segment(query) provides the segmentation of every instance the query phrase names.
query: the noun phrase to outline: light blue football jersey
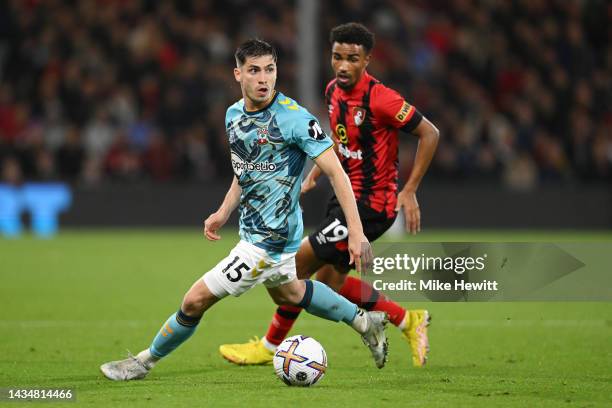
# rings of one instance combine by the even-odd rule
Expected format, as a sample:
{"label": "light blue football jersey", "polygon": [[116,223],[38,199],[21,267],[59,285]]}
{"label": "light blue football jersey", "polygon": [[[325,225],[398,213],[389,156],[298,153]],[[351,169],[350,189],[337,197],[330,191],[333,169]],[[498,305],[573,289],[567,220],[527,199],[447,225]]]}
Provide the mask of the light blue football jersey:
{"label": "light blue football jersey", "polygon": [[293,100],[277,92],[268,106],[258,111],[246,112],[243,99],[228,108],[225,121],[231,152],[232,167],[242,189],[239,211],[240,217],[240,238],[274,254],[297,252],[303,233],[303,223],[299,200],[303,172],[307,156],[314,159],[333,146],[333,142],[322,130],[316,118]]}

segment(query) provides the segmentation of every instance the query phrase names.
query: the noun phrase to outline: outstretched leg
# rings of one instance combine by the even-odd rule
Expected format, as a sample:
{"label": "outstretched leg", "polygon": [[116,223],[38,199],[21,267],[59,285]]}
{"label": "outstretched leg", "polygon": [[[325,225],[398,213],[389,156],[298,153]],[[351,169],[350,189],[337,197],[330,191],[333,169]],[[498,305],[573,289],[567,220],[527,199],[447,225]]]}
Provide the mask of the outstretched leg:
{"label": "outstretched leg", "polygon": [[192,286],[186,294],[179,310],[168,318],[152,341],[151,345],[136,356],[131,355],[126,359],[103,364],[100,369],[107,378],[117,381],[124,381],[144,378],[158,361],[169,354],[193,335],[204,313],[208,309],[220,299],[212,293],[203,280],[199,279]]}

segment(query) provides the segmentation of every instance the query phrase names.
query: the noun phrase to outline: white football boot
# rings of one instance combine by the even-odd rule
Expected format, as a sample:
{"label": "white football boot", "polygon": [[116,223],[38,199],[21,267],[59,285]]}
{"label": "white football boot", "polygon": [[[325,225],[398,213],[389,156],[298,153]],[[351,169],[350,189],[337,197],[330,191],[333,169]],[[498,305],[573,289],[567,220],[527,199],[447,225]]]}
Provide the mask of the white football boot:
{"label": "white football boot", "polygon": [[148,373],[150,369],[136,357],[129,353],[129,357],[127,359],[109,362],[100,366],[100,369],[104,376],[111,380],[118,381],[125,381],[143,379]]}
{"label": "white football boot", "polygon": [[368,327],[365,333],[361,336],[364,343],[370,350],[376,364],[377,368],[383,368],[387,360],[388,348],[388,341],[385,332],[385,327],[388,322],[387,314],[385,312],[375,311],[366,312],[366,316],[368,320]]}

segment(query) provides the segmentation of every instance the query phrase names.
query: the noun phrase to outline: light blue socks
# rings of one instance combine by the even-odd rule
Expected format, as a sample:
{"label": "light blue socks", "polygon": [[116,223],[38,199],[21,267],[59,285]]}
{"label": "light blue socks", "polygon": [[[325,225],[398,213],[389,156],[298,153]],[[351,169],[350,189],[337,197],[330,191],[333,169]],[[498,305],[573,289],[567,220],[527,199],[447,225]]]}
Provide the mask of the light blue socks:
{"label": "light blue socks", "polygon": [[194,333],[201,318],[196,318],[185,315],[179,308],[179,311],[170,316],[168,320],[164,324],[154,339],[149,349],[152,356],[156,358],[161,358],[166,356],[184,342]]}
{"label": "light blue socks", "polygon": [[298,306],[303,308],[309,313],[328,320],[337,321],[342,321],[350,325],[356,317],[359,308],[342,296],[333,291],[329,286],[317,281],[305,280],[306,286],[306,291],[304,297]]}

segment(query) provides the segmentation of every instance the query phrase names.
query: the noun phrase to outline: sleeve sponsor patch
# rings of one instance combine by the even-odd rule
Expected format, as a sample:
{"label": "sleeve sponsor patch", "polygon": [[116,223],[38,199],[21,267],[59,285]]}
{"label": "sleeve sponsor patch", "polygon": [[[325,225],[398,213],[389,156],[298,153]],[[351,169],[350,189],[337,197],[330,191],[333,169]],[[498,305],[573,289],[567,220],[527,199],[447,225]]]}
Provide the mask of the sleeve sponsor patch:
{"label": "sleeve sponsor patch", "polygon": [[410,118],[413,114],[415,110],[415,108],[406,102],[404,101],[402,106],[398,112],[395,116],[395,117],[398,121],[403,122]]}
{"label": "sleeve sponsor patch", "polygon": [[308,132],[310,137],[318,141],[325,139],[326,135],[316,120],[310,120],[308,127],[309,127]]}

